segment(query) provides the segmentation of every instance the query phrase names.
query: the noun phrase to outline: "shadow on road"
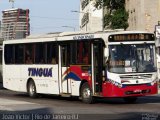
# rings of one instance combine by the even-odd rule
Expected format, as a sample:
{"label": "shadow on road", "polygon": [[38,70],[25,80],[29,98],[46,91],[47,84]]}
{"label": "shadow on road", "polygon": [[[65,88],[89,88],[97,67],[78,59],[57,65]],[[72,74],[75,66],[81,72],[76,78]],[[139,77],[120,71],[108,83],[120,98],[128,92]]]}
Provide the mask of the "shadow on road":
{"label": "shadow on road", "polygon": [[[57,100],[63,102],[70,102],[74,103],[73,102],[77,103],[78,102],[82,102],[77,98],[79,97],[65,97],[50,95],[39,95],[37,99],[36,100],[40,99],[41,100],[46,100],[50,101]],[[138,104],[153,103],[160,103],[160,95],[156,95],[154,96],[150,96],[138,97],[137,101],[135,103],[129,103],[131,104]],[[130,104],[128,103],[127,103],[122,99],[124,98],[96,98],[96,99],[95,103],[106,104],[117,104],[115,105],[122,104]],[[13,95],[17,97],[20,98],[28,98],[30,97],[26,94],[17,93]]]}
{"label": "shadow on road", "polygon": [[[50,101],[54,100],[67,101],[65,102],[69,101],[68,102],[72,101],[72,102],[76,101],[74,102],[81,101],[77,98],[79,97],[63,97],[51,95],[41,95],[43,94],[39,95],[38,99],[40,98],[42,100],[46,100],[46,99]],[[29,98],[29,96],[25,93],[16,92],[4,89],[2,84],[0,82],[0,95],[3,96],[11,97],[13,96],[24,99],[27,98]],[[158,94],[156,95],[150,96],[138,97],[137,101],[134,103],[138,104],[151,103],[160,103],[160,94]],[[96,103],[113,104],[126,104],[126,102],[121,98],[96,98]]]}
{"label": "shadow on road", "polygon": [[[138,97],[137,101],[134,103],[129,103],[132,104],[137,104],[152,103],[160,103],[160,95],[156,95],[154,96],[148,96]],[[127,103],[122,99],[124,98],[99,98],[99,100],[98,98],[96,102],[99,103],[114,104],[129,104]]]}

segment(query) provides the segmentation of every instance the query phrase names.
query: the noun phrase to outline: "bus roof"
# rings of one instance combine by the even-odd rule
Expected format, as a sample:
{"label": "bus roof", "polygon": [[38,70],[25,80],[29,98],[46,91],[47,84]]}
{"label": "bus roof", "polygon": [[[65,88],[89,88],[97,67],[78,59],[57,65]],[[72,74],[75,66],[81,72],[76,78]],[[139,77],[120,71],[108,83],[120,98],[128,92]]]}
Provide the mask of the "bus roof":
{"label": "bus roof", "polygon": [[31,35],[27,37],[27,39],[40,38],[51,38],[56,37],[71,36],[79,35],[92,34],[100,34],[104,33],[105,35],[105,33],[114,34],[120,34],[135,33],[149,33],[151,32],[143,31],[125,31],[122,29],[118,29],[114,30],[110,30],[98,31],[82,32],[80,31],[74,32],[56,32],[44,34],[35,35]]}
{"label": "bus roof", "polygon": [[[88,40],[91,35],[94,35],[94,38],[99,38],[108,37],[109,35],[116,34],[121,34],[138,33],[149,33],[151,32],[143,31],[125,31],[121,29],[118,29],[114,30],[110,30],[100,31],[84,32],[79,31],[77,32],[58,32],[43,34],[35,35],[31,35],[26,38],[22,39],[9,40],[5,40],[4,43],[21,43],[25,42],[28,43],[35,42],[39,41],[37,42],[50,41],[55,41],[68,40],[83,39],[85,39],[81,37],[83,37],[88,38]],[[43,39],[44,37],[45,39],[45,40]],[[65,38],[68,37],[70,38]]]}
{"label": "bus roof", "polygon": [[94,31],[86,32],[88,31],[84,32],[83,31],[69,32],[56,32],[44,34],[35,35],[31,35],[27,37],[28,39],[39,38],[44,38],[57,37],[70,36],[79,35],[90,34],[107,33],[114,32],[123,31],[125,31],[121,29],[117,30],[119,29],[115,30],[111,30],[99,31]]}

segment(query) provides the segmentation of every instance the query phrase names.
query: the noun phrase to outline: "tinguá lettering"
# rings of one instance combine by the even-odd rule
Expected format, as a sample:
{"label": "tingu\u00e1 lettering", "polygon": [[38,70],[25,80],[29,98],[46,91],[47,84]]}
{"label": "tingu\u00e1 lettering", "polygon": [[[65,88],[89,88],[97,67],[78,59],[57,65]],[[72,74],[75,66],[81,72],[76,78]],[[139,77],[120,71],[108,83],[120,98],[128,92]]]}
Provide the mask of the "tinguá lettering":
{"label": "tingu\u00e1 lettering", "polygon": [[28,76],[32,76],[41,77],[52,77],[52,68],[28,68]]}

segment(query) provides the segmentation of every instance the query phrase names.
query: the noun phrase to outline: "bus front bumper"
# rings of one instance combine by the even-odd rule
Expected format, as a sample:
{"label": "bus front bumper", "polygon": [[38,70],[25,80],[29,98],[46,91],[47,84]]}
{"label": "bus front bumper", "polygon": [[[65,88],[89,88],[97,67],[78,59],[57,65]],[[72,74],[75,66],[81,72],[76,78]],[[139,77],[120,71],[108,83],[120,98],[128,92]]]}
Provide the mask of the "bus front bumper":
{"label": "bus front bumper", "polygon": [[137,85],[133,85],[121,87],[121,88],[110,83],[105,83],[104,85],[103,83],[102,96],[105,97],[121,97],[136,96],[141,96],[150,95],[157,94],[158,92],[158,84],[156,83],[152,85],[153,86],[147,84]]}

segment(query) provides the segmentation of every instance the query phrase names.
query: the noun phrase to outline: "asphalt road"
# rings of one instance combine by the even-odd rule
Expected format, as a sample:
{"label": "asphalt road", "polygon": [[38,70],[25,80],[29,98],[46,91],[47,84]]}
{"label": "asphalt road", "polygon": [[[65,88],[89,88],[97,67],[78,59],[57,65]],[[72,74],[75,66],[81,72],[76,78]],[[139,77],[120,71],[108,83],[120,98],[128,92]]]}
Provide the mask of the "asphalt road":
{"label": "asphalt road", "polygon": [[8,119],[9,120],[15,119],[15,120],[19,119],[30,120],[52,120],[56,119],[61,120],[65,119],[92,120],[146,120],[160,120],[160,95],[148,96],[139,98],[136,103],[132,104],[127,104],[122,100],[124,99],[98,99],[96,103],[94,104],[85,104],[76,98],[67,98],[55,96],[46,95],[42,95],[39,97],[35,99],[30,98],[27,94],[15,92],[4,89],[0,89],[0,119],[4,120]]}

